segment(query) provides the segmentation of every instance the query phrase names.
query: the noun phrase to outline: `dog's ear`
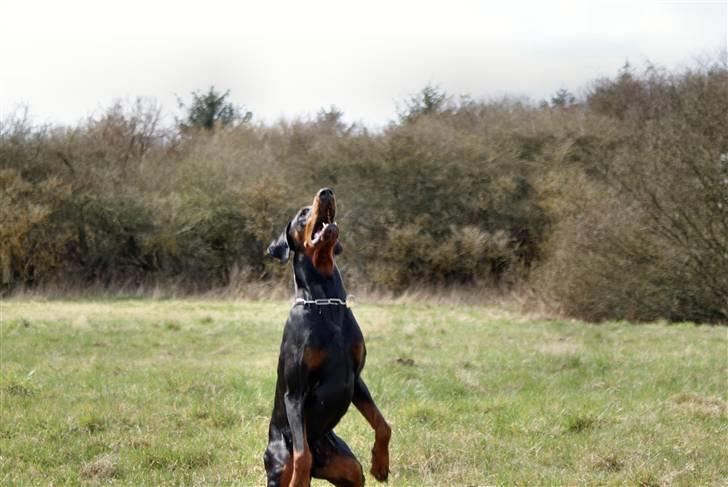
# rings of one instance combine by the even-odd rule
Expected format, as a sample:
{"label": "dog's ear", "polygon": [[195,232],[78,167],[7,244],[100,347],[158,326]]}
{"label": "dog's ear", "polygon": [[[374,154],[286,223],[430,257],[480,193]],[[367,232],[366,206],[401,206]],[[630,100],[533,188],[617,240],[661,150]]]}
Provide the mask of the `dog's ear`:
{"label": "dog's ear", "polygon": [[343,247],[338,239],[334,246],[334,255],[336,256],[340,255],[343,251]]}
{"label": "dog's ear", "polygon": [[288,261],[292,244],[289,234],[290,226],[290,222],[276,240],[273,240],[267,249],[268,255],[280,260],[283,265]]}

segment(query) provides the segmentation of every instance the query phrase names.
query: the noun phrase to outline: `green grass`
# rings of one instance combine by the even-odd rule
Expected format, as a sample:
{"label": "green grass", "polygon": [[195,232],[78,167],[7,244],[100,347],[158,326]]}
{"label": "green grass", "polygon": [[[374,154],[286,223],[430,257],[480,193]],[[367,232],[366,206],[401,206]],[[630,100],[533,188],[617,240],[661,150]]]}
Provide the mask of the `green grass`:
{"label": "green grass", "polygon": [[[367,340],[368,358],[363,377],[393,429],[390,485],[661,485],[724,485],[728,476],[728,425],[726,407],[728,344],[727,328],[687,325],[631,325],[627,323],[586,324],[578,322],[537,320],[471,306],[361,305],[354,309]],[[266,442],[280,336],[289,302],[175,301],[11,301],[2,302],[1,356],[0,485],[66,484],[185,485],[223,484],[262,485],[264,474],[261,458]],[[353,407],[337,429],[368,470],[373,433]]]}

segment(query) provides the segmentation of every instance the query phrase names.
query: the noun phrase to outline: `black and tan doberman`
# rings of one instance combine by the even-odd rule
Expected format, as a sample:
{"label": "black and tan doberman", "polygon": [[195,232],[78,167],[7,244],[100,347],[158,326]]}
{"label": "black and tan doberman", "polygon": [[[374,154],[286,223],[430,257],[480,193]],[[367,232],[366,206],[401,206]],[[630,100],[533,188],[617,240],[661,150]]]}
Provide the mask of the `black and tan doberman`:
{"label": "black and tan doberman", "polygon": [[347,295],[334,259],[343,250],[339,240],[339,230],[335,222],[336,202],[332,189],[324,188],[317,193],[311,206],[302,208],[287,225],[284,231],[268,248],[268,253],[282,262],[293,261],[296,300],[286,322],[280,349],[274,405],[269,430],[269,441],[264,457],[268,486],[309,486],[311,477],[325,479],[337,486],[360,486],[365,483],[362,467],[347,445],[333,430],[352,402],[376,432],[372,455],[371,473],[379,481],[387,480],[389,472],[389,444],[391,429],[375,404],[360,374],[365,363],[366,351],[362,334],[357,322],[346,303]]}

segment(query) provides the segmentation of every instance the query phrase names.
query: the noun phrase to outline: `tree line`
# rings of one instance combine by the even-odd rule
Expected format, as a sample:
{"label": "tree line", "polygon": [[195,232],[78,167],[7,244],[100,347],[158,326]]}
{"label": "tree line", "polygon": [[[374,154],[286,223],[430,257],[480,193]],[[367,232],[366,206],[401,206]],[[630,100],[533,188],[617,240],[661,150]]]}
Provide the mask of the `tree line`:
{"label": "tree line", "polygon": [[36,125],[21,111],[0,119],[0,263],[3,292],[54,285],[96,289],[147,283],[173,284],[194,293],[230,284],[231,280],[278,281],[286,274],[264,258],[264,249],[298,207],[309,203],[318,187],[333,186],[340,206],[337,218],[346,250],[339,263],[350,287],[372,286],[398,293],[414,287],[460,286],[488,290],[524,290],[566,315],[590,319],[728,321],[728,70],[723,59],[675,72],[651,65],[638,70],[627,65],[613,76],[594,80],[580,98],[563,89],[541,104],[518,98],[482,100],[452,96],[430,85],[404,103],[398,118],[380,131],[344,121],[343,112],[331,106],[309,119],[284,120],[273,124],[256,123],[250,112],[229,102],[229,92],[196,92],[174,127],[163,126],[161,107],[149,100],[115,104],[104,113],[72,126]]}

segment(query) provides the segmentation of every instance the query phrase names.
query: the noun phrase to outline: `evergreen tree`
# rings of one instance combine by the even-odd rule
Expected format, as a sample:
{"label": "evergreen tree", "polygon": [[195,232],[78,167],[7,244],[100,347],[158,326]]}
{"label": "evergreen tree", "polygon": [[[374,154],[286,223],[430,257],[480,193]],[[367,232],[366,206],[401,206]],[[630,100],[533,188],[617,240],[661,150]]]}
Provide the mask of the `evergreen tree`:
{"label": "evergreen tree", "polygon": [[213,85],[206,92],[196,91],[192,93],[192,103],[188,106],[180,99],[178,99],[179,107],[186,110],[186,115],[184,119],[178,121],[179,125],[184,129],[196,127],[211,130],[217,126],[225,126],[236,123],[244,123],[249,121],[252,117],[252,113],[237,106],[227,100],[231,91],[228,90],[223,93],[218,92]]}

